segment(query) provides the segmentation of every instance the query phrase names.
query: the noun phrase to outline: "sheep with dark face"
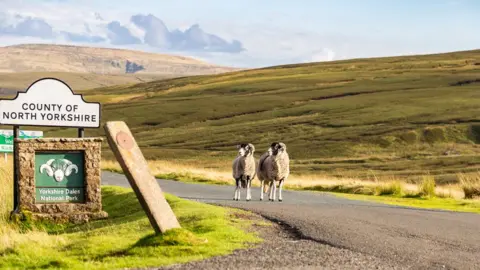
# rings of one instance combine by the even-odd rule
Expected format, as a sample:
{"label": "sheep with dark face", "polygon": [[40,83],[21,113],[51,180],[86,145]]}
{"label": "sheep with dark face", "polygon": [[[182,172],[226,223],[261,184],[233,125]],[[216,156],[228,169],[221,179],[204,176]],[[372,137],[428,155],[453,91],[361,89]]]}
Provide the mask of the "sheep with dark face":
{"label": "sheep with dark face", "polygon": [[253,156],[255,149],[254,145],[250,143],[247,144],[242,144],[237,146],[238,150],[238,155],[233,162],[232,171],[233,169],[233,177],[236,182],[236,186],[234,196],[234,200],[240,200],[240,189],[245,187],[247,191],[246,200],[249,201],[251,200],[251,183],[254,178],[256,174],[254,156]]}
{"label": "sheep with dark face", "polygon": [[[271,144],[271,145],[266,154],[264,154],[265,158],[260,166],[262,166],[261,171],[257,174],[259,174],[259,179],[264,179],[263,181],[267,183],[269,187],[269,200],[274,201],[276,200],[276,184],[278,181],[279,197],[279,201],[283,201],[282,192],[282,188],[290,173],[289,163],[289,156],[287,152],[287,148],[285,144],[281,142],[275,142]],[[265,188],[262,188],[261,200],[263,197],[263,192],[265,192]]]}

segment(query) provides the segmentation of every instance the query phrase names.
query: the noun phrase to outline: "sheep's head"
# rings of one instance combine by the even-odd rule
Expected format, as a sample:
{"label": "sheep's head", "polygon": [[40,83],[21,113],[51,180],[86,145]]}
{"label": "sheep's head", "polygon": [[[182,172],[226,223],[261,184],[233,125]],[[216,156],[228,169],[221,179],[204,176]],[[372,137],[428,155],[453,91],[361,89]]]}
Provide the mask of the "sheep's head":
{"label": "sheep's head", "polygon": [[269,154],[272,155],[277,155],[277,154],[286,152],[286,145],[284,143],[280,142],[273,142],[268,150]]}
{"label": "sheep's head", "polygon": [[46,172],[48,176],[52,177],[56,180],[54,181],[60,182],[64,180],[65,176],[69,176],[72,172],[74,169],[77,174],[78,172],[78,167],[70,161],[66,159],[57,160],[55,159],[49,159],[45,164],[41,165],[40,169],[40,173]]}
{"label": "sheep's head", "polygon": [[246,156],[253,155],[255,148],[253,144],[249,143],[247,144],[241,144],[237,146],[238,152],[240,156]]}

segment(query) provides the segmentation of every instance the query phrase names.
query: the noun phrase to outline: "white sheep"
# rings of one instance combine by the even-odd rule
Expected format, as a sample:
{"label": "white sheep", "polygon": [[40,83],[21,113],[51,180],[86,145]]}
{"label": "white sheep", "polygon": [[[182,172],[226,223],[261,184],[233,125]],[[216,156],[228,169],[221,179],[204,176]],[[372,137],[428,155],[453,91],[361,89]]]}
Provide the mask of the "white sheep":
{"label": "white sheep", "polygon": [[269,201],[276,201],[276,182],[278,182],[279,196],[279,201],[283,201],[282,192],[282,188],[290,173],[289,163],[289,156],[287,152],[287,148],[285,144],[281,142],[273,142],[268,151],[268,156],[264,160],[262,166],[262,176],[269,185]]}
{"label": "white sheep", "polygon": [[263,196],[265,192],[266,194],[270,183],[269,179],[267,179],[267,174],[266,170],[265,161],[268,157],[272,155],[271,146],[260,158],[258,162],[257,169],[257,176],[260,182],[260,200],[263,200]]}
{"label": "white sheep", "polygon": [[249,143],[247,144],[242,144],[237,146],[238,150],[238,155],[234,161],[232,167],[233,173],[233,177],[236,182],[236,186],[234,196],[234,200],[238,201],[240,198],[240,189],[245,187],[247,191],[246,200],[249,201],[251,200],[251,184],[256,175],[254,155],[255,148],[253,144]]}

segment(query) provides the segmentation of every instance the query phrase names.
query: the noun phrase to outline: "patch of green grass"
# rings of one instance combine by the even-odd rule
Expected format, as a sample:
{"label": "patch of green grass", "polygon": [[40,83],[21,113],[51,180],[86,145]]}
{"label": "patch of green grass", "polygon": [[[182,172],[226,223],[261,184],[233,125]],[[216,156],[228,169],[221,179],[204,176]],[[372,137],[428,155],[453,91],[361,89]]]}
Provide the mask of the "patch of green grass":
{"label": "patch of green grass", "polygon": [[[109,213],[109,219],[93,221],[87,224],[71,226],[59,231],[29,232],[11,234],[5,237],[11,237],[9,247],[0,249],[1,258],[0,263],[1,268],[18,268],[22,269],[35,268],[88,269],[115,269],[133,267],[152,267],[204,259],[212,256],[228,254],[236,249],[243,248],[250,244],[262,241],[254,234],[245,232],[246,227],[254,221],[238,222],[239,215],[249,215],[241,210],[229,210],[225,208],[184,200],[166,193],[166,198],[178,218],[182,228],[169,231],[162,235],[155,235],[153,230],[132,189],[108,186],[103,186],[102,191],[103,209]],[[26,237],[29,241],[21,241]]]}
{"label": "patch of green grass", "polygon": [[464,212],[480,213],[480,201],[462,200],[451,199],[445,198],[423,198],[425,197],[410,198],[391,196],[373,196],[353,194],[334,194],[337,196],[350,199],[357,200],[373,201],[386,204],[419,208],[430,209],[446,210]]}

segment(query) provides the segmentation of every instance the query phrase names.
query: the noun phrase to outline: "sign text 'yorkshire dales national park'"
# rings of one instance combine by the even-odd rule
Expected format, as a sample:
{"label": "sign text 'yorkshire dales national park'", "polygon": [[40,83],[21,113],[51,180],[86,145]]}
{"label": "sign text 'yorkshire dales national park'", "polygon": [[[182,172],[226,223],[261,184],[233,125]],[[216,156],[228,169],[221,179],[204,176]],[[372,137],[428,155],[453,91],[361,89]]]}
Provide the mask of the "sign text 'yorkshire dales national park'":
{"label": "sign text 'yorkshire dales national park'", "polygon": [[98,128],[100,125],[100,103],[88,103],[84,101],[81,95],[76,95],[67,84],[57,79],[51,78],[45,78],[35,82],[29,87],[25,93],[18,93],[16,98],[12,100],[0,100],[0,124],[5,125],[30,126],[54,126],[84,128]]}

